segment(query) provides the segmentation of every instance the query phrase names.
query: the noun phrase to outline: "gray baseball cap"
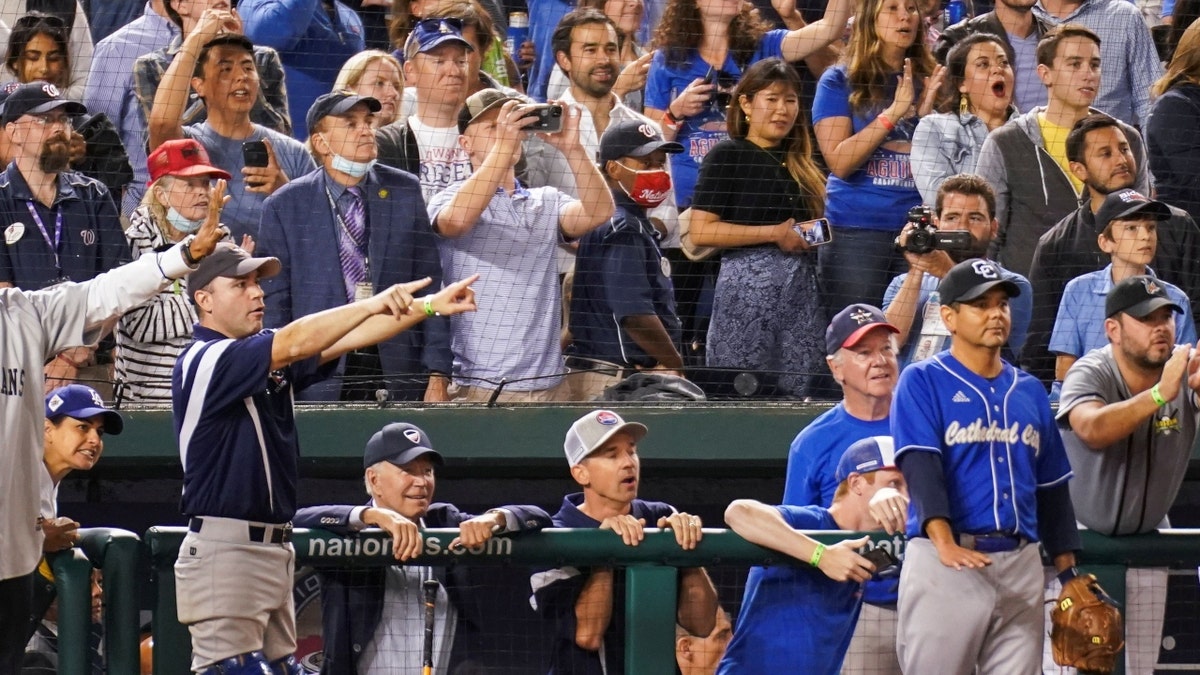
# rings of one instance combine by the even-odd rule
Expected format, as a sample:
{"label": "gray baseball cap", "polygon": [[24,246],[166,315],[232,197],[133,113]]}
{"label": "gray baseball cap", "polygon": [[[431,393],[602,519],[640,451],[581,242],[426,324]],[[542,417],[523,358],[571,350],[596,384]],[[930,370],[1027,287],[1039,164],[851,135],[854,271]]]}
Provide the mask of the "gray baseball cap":
{"label": "gray baseball cap", "polygon": [[566,434],[564,449],[569,465],[573,467],[577,465],[616,434],[622,432],[629,433],[635,442],[644,438],[648,431],[646,426],[637,422],[627,422],[616,413],[608,410],[596,410],[588,413],[574,422]]}
{"label": "gray baseball cap", "polygon": [[196,270],[189,275],[188,282],[189,293],[205,288],[217,277],[240,277],[256,270],[260,271],[259,278],[271,277],[281,272],[281,263],[276,257],[253,258],[243,249],[229,242],[219,242],[212,253],[203,259]]}

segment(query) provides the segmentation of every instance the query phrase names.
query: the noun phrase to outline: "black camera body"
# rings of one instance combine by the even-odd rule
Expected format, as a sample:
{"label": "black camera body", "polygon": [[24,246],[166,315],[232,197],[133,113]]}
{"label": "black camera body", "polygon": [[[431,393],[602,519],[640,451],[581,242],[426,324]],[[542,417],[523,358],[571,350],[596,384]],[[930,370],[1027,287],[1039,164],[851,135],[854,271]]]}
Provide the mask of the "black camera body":
{"label": "black camera body", "polygon": [[933,210],[923,205],[918,205],[909,210],[906,222],[914,227],[909,231],[903,250],[907,252],[917,254],[926,254],[936,250],[967,250],[973,245],[973,238],[970,232],[966,230],[939,231],[933,221]]}
{"label": "black camera body", "polygon": [[530,131],[538,131],[548,133],[556,133],[562,130],[564,109],[562,105],[556,104],[535,104],[523,106],[523,117],[534,117],[537,121],[525,128]]}

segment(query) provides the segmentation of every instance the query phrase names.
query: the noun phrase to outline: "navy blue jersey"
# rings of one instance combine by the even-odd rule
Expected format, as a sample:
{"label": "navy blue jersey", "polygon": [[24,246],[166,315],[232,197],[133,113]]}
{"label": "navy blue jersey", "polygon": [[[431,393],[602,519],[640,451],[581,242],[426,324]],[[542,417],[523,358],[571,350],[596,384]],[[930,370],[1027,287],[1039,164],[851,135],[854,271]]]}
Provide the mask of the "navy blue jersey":
{"label": "navy blue jersey", "polygon": [[[1062,484],[1071,478],[1072,472],[1043,387],[1035,378],[1005,362],[1000,375],[990,380],[972,372],[946,351],[903,369],[894,395],[890,417],[897,459],[907,452],[922,451],[941,455],[950,512],[950,525],[955,532],[976,534],[1003,532],[1039,541],[1036,490]],[[910,509],[907,531],[909,537],[923,536],[916,509]]]}
{"label": "navy blue jersey", "polygon": [[[625,577],[623,568],[614,568],[612,615],[599,652],[594,652],[582,649],[575,642],[576,623],[575,603],[592,570],[586,568],[564,567],[535,573],[531,581],[534,594],[533,602],[539,614],[555,623],[555,642],[552,654],[551,675],[618,675],[624,672],[625,638],[624,600],[625,596]],[[574,493],[566,496],[559,511],[552,518],[553,526],[561,528],[599,528],[600,522],[578,510],[583,502],[583,493]],[[632,502],[631,513],[635,518],[644,518],[647,527],[655,527],[659,518],[668,516],[677,511],[669,504],[636,499]]]}
{"label": "navy blue jersey", "polygon": [[214,516],[273,523],[289,522],[295,513],[299,449],[293,409],[293,391],[328,376],[337,361],[321,366],[317,356],[271,372],[270,368],[274,331],[267,330],[241,339],[232,339],[197,324],[194,330],[196,340],[178,359],[172,377],[174,424],[184,473],[181,512],[188,516]]}
{"label": "navy blue jersey", "polygon": [[669,276],[669,266],[655,239],[655,231],[642,208],[635,205],[622,192],[615,195],[618,206],[617,213],[612,221],[590,232],[580,239],[576,259],[574,289],[571,301],[569,323],[574,341],[572,348],[575,355],[626,365],[649,367],[659,365],[630,336],[621,325],[626,317],[638,315],[657,315],[676,346],[681,341],[681,323],[676,314],[673,286]]}
{"label": "navy blue jersey", "polygon": [[[824,575],[820,570],[805,566],[756,567],[749,571],[742,606],[735,625],[734,634],[717,671],[719,675],[747,675],[763,673],[800,673],[837,675],[853,635],[862,602],[861,585],[855,582],[837,582]],[[816,506],[796,507],[783,505],[776,507],[788,524],[796,530],[840,530],[827,508]]]}

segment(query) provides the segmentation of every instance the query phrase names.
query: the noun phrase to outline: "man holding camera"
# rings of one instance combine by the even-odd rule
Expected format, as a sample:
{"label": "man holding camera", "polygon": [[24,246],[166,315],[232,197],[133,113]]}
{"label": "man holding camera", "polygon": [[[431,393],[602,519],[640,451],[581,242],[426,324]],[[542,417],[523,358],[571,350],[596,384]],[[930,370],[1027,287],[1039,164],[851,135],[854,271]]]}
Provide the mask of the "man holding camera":
{"label": "man holding camera", "polygon": [[609,219],[614,213],[614,200],[599,170],[579,141],[579,110],[574,106],[556,108],[563,129],[543,136],[567,158],[582,199],[573,199],[552,187],[526,188],[517,181],[514,168],[521,157],[521,137],[547,119],[533,115],[521,100],[494,89],[484,89],[468,97],[458,119],[460,145],[470,157],[473,169],[471,176],[432,197],[427,209],[437,235],[444,275],[480,274],[479,292],[492,299],[485,310],[467,319],[459,317],[451,321],[454,379],[450,397],[470,401],[546,401],[567,399],[560,340],[561,313],[546,310],[562,306],[553,250],[560,241],[578,239]]}
{"label": "man holding camera", "polygon": [[[896,241],[910,266],[910,271],[893,279],[884,296],[884,310],[889,322],[898,329],[901,368],[949,348],[950,333],[940,318],[940,299],[937,292],[938,283],[957,262],[976,257],[984,258],[999,225],[995,215],[995,195],[990,185],[976,174],[959,174],[944,181],[938,190],[933,217],[918,218],[910,211],[910,220]],[[1012,329],[1002,353],[1011,362],[1024,342],[1032,314],[1032,288],[1023,275],[1000,268],[1003,276],[1017,285],[1021,293],[1011,299]]]}

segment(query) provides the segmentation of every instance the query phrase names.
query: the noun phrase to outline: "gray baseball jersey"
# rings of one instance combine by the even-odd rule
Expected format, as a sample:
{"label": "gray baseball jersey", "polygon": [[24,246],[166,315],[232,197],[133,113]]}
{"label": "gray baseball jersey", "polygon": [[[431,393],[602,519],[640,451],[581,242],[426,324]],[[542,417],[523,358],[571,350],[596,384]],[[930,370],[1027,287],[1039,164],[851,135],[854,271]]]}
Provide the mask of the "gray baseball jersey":
{"label": "gray baseball jersey", "polygon": [[1105,405],[1132,398],[1113,356],[1112,345],[1090,352],[1073,365],[1064,379],[1057,418],[1075,478],[1069,488],[1077,519],[1087,527],[1106,535],[1124,535],[1148,532],[1162,525],[1182,483],[1188,464],[1200,417],[1192,391],[1184,384],[1177,396],[1140,425],[1130,436],[1098,451],[1087,447],[1070,428],[1069,413],[1075,406],[1088,401],[1098,401]]}
{"label": "gray baseball jersey", "polygon": [[63,349],[95,343],[100,337],[104,322],[148,300],[167,286],[169,279],[186,275],[190,271],[177,247],[167,252],[148,256],[82,283],[67,283],[35,292],[14,288],[0,289],[0,426],[6,437],[0,448],[0,495],[4,495],[4,508],[0,510],[0,579],[19,577],[33,572],[40,558],[43,536],[37,521],[40,509],[43,466],[44,417],[43,364]]}

